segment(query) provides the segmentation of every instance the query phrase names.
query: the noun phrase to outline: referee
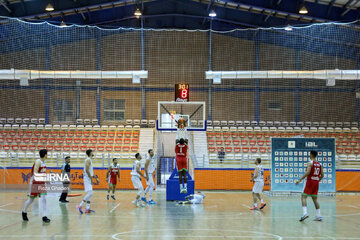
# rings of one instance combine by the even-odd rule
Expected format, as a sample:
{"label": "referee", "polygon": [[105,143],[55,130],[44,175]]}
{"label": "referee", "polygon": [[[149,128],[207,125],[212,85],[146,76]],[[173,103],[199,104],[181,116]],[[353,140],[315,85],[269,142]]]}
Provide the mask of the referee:
{"label": "referee", "polygon": [[[70,186],[70,182],[63,182],[64,189],[60,197],[59,202],[63,203],[67,203],[70,201],[66,200],[68,193],[68,187]],[[62,174],[66,174],[69,178],[69,180],[71,176],[70,175],[70,156],[66,156],[65,158],[65,162],[62,167]]]}

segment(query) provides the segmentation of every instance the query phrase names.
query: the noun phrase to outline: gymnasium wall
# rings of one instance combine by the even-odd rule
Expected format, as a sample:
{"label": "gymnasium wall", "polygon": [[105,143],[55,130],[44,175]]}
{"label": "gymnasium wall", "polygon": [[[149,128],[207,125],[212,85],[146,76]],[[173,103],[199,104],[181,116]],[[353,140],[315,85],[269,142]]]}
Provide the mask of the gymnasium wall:
{"label": "gymnasium wall", "polygon": [[[207,32],[184,32],[166,31],[162,32],[150,31],[145,33],[144,49],[145,57],[144,68],[149,71],[149,77],[145,82],[144,86],[131,84],[131,80],[104,80],[99,83],[95,80],[83,80],[80,90],[80,118],[97,118],[97,94],[100,94],[101,106],[104,98],[126,99],[125,119],[142,119],[142,86],[145,91],[146,119],[157,119],[157,101],[168,101],[174,98],[173,88],[175,83],[188,82],[191,88],[190,101],[204,101],[208,104],[209,96],[209,85],[204,72],[209,69],[209,37]],[[259,120],[300,121],[358,121],[356,114],[359,108],[355,100],[355,82],[337,81],[337,87],[325,88],[325,81],[311,80],[223,80],[222,85],[212,85],[212,120],[255,120],[258,114]],[[49,46],[49,51],[44,47],[4,53],[0,59],[0,69],[14,68],[19,69],[88,70],[137,70],[142,68],[140,31],[130,31],[119,34],[107,35],[97,39],[75,40],[68,43],[60,43]],[[300,69],[304,70],[329,69],[356,69],[358,65],[355,60],[292,48],[221,34],[212,34],[212,52],[211,70],[288,70]],[[52,121],[53,99],[72,99],[75,106],[75,82],[71,80],[55,80],[50,82],[42,81],[31,82],[29,87],[19,87],[17,83],[4,81],[0,82],[1,93],[0,100],[2,117],[45,117],[45,90],[49,89],[50,121]],[[281,110],[271,110],[268,105],[274,102],[281,104]],[[259,100],[256,104],[256,93]]]}

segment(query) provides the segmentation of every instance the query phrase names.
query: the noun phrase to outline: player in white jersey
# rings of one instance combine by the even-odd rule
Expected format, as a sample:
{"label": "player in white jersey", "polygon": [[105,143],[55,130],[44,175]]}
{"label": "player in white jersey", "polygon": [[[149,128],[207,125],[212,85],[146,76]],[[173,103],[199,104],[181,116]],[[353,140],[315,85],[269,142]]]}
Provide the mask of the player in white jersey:
{"label": "player in white jersey", "polygon": [[94,152],[90,149],[86,151],[87,158],[85,159],[83,173],[83,177],[84,187],[85,191],[87,194],[77,208],[80,213],[83,214],[82,207],[85,203],[87,203],[85,213],[89,213],[94,212],[94,211],[90,209],[90,206],[91,198],[93,194],[93,190],[92,186],[94,182],[93,183],[93,179],[94,177],[98,185],[99,181],[96,175],[95,177],[94,175],[92,160],[93,156],[94,158]]}
{"label": "player in white jersey", "polygon": [[192,194],[188,196],[187,196],[184,198],[188,201],[182,201],[178,203],[181,204],[201,204],[203,203],[203,199],[207,196],[205,194],[199,191],[199,192],[196,193],[198,194]]}
{"label": "player in white jersey", "polygon": [[[154,153],[152,149],[149,149],[148,152],[148,156],[145,163],[145,169],[144,167],[145,175],[148,179],[147,182],[147,187],[145,190],[145,191],[144,197],[143,197],[140,199],[146,203],[152,204],[156,204],[156,202],[152,199],[152,195],[154,190],[155,185],[154,182],[156,166],[155,163],[156,157],[155,159]],[[146,201],[146,194],[149,193],[149,202]]]}
{"label": "player in white jersey", "polygon": [[187,145],[188,143],[187,127],[186,120],[182,118],[180,118],[177,122],[177,127],[176,140],[176,144],[178,144],[180,140],[180,139],[184,139]]}
{"label": "player in white jersey", "polygon": [[140,153],[136,153],[135,156],[135,161],[134,161],[131,173],[131,178],[134,188],[139,190],[137,194],[136,199],[132,202],[137,206],[144,206],[141,202],[140,198],[144,195],[144,191],[143,186],[141,182],[141,177],[145,178],[148,182],[148,180],[141,172],[141,161],[140,163],[141,157]]}
{"label": "player in white jersey", "polygon": [[260,194],[262,194],[263,189],[264,185],[264,170],[261,164],[261,158],[256,158],[255,163],[256,166],[255,169],[254,173],[250,181],[252,181],[255,183],[254,184],[252,192],[254,204],[252,208],[249,209],[252,210],[258,210],[257,203],[257,199],[259,199],[261,203],[260,209],[263,209],[266,205],[266,204],[261,197]]}

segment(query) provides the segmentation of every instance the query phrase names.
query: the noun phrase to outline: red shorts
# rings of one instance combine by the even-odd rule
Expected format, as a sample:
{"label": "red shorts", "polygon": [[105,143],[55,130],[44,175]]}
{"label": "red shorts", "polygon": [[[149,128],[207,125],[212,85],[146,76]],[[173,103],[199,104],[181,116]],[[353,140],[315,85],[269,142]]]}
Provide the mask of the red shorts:
{"label": "red shorts", "polygon": [[306,180],[306,183],[303,191],[303,195],[313,196],[317,196],[318,195],[319,181],[310,180]]}
{"label": "red shorts", "polygon": [[109,181],[109,185],[111,185],[115,186],[117,183],[117,177],[115,176],[116,177],[111,177]]}
{"label": "red shorts", "polygon": [[178,171],[184,170],[187,171],[187,158],[185,157],[177,157],[176,159],[177,167]]}
{"label": "red shorts", "polygon": [[48,194],[46,192],[45,186],[46,187],[45,183],[32,183],[31,186],[29,197],[34,198],[42,196],[40,195],[44,195]]}

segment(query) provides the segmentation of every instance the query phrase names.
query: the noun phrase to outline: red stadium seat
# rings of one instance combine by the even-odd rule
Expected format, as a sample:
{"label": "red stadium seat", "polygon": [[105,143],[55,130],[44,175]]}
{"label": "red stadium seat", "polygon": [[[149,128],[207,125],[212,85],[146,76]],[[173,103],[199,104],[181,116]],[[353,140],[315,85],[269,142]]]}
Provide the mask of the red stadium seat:
{"label": "red stadium seat", "polygon": [[60,137],[56,139],[56,142],[59,144],[65,143],[64,142],[65,139]]}
{"label": "red stadium seat", "polygon": [[127,136],[127,138],[131,137],[132,133],[130,131],[126,131],[124,134],[126,138]]}
{"label": "red stadium seat", "polygon": [[109,131],[108,133],[108,137],[114,137],[115,136],[115,132],[113,131]]}
{"label": "red stadium seat", "polygon": [[266,132],[265,134],[264,132],[264,138],[270,138],[270,133]]}
{"label": "red stadium seat", "polygon": [[18,136],[24,136],[25,132],[26,131],[20,130],[18,130],[17,133]]}
{"label": "red stadium seat", "polygon": [[22,141],[21,137],[15,137],[14,140],[15,143],[21,143]]}
{"label": "red stadium seat", "polygon": [[211,138],[215,135],[211,132],[208,132],[206,133],[208,138]]}
{"label": "red stadium seat", "polygon": [[53,138],[54,137],[58,136],[58,133],[60,132],[56,131],[51,131],[50,134]]}
{"label": "red stadium seat", "polygon": [[8,143],[11,143],[15,140],[11,137],[8,137],[4,140]]}
{"label": "red stadium seat", "polygon": [[246,137],[246,133],[244,132],[240,132],[239,135],[240,138],[245,138]]}
{"label": "red stadium seat", "polygon": [[70,145],[63,145],[63,151],[70,151],[71,148]]}
{"label": "red stadium seat", "polygon": [[25,136],[31,137],[33,135],[33,131],[25,131]]}
{"label": "red stadium seat", "polygon": [[247,135],[248,138],[254,138],[255,134],[252,132],[248,132]]}
{"label": "red stadium seat", "polygon": [[230,145],[231,144],[231,140],[224,140],[224,144],[226,145]]}
{"label": "red stadium seat", "polygon": [[258,152],[258,147],[251,147],[250,150],[253,154],[254,153]]}
{"label": "red stadium seat", "polygon": [[2,130],[1,132],[0,130],[0,135],[4,137],[6,137],[8,135],[8,131],[4,130]]}
{"label": "red stadium seat", "polygon": [[81,141],[83,144],[88,144],[90,141],[90,139],[88,138],[82,138]]}
{"label": "red stadium seat", "polygon": [[71,147],[72,151],[78,151],[79,150],[79,146],[78,145],[74,145]]}
{"label": "red stadium seat", "polygon": [[52,146],[55,148],[52,148],[56,151],[61,151],[61,146],[57,145]]}
{"label": "red stadium seat", "polygon": [[89,131],[84,131],[83,134],[85,137],[89,137],[91,134],[91,132]]}
{"label": "red stadium seat", "polygon": [[71,131],[67,131],[67,136],[69,137],[73,137],[75,134],[75,132],[70,130]]}
{"label": "red stadium seat", "polygon": [[105,149],[106,151],[111,152],[113,151],[113,146],[106,146]]}
{"label": "red stadium seat", "polygon": [[267,149],[266,147],[260,147],[259,149],[260,153],[266,153]]}
{"label": "red stadium seat", "polygon": [[73,138],[65,138],[65,142],[68,144],[71,144],[73,140]]}
{"label": "red stadium seat", "polygon": [[231,138],[238,138],[239,136],[237,132],[232,132],[231,136],[233,137]]}
{"label": "red stadium seat", "polygon": [[20,145],[20,150],[25,151],[27,151],[28,147],[27,145]]}
{"label": "red stadium seat", "polygon": [[50,131],[45,130],[43,131],[42,132],[42,136],[47,137],[50,135]]}
{"label": "red stadium seat", "polygon": [[90,149],[94,151],[96,150],[96,146],[95,145],[92,145],[88,146],[88,149]]}
{"label": "red stadium seat", "polygon": [[83,131],[76,131],[75,135],[78,137],[81,137],[83,135]]}
{"label": "red stadium seat", "polygon": [[279,133],[277,132],[271,132],[270,135],[272,137],[279,137]]}
{"label": "red stadium seat", "polygon": [[134,139],[135,138],[139,138],[139,134],[141,134],[137,131],[134,131],[133,134]]}
{"label": "red stadium seat", "polygon": [[15,151],[19,150],[19,145],[12,145],[11,147],[13,151]]}
{"label": "red stadium seat", "polygon": [[263,140],[258,140],[257,143],[259,146],[263,146],[265,143],[265,141]]}
{"label": "red stadium seat", "polygon": [[239,145],[240,143],[240,141],[235,139],[234,141],[233,139],[233,145]]}
{"label": "red stadium seat", "polygon": [[36,150],[36,146],[34,145],[29,145],[28,147],[30,151],[32,151]]}
{"label": "red stadium seat", "polygon": [[230,137],[230,133],[226,132],[223,132],[223,138],[227,139],[228,138]]}
{"label": "red stadium seat", "polygon": [[0,137],[0,143],[4,143],[5,142],[5,138],[4,137]]}
{"label": "red stadium seat", "polygon": [[346,133],[345,136],[346,138],[351,139],[354,137],[352,133]]}
{"label": "red stadium seat", "polygon": [[345,153],[347,154],[351,154],[353,150],[352,148],[345,148]]}
{"label": "red stadium seat", "polygon": [[124,140],[124,144],[130,144],[131,143],[131,139],[129,138],[125,138]]}
{"label": "red stadium seat", "polygon": [[139,143],[139,139],[132,139],[132,144],[138,144]]}
{"label": "red stadium seat", "polygon": [[54,149],[54,145],[48,145],[45,147],[48,151],[52,151]]}
{"label": "red stadium seat", "polygon": [[92,134],[90,134],[94,137],[95,137],[99,136],[99,132],[97,131],[92,131]]}
{"label": "red stadium seat", "polygon": [[344,153],[344,148],[338,147],[337,146],[336,151],[339,155],[340,154]]}
{"label": "red stadium seat", "polygon": [[221,132],[215,132],[214,135],[216,138],[221,138],[222,135]]}
{"label": "red stadium seat", "polygon": [[37,150],[46,149],[46,146],[44,145],[37,145]]}
{"label": "red stadium seat", "polygon": [[350,141],[350,146],[356,146],[360,143],[358,141]]}
{"label": "red stadium seat", "polygon": [[285,132],[281,132],[279,133],[280,137],[285,138],[287,137],[287,133]]}
{"label": "red stadium seat", "polygon": [[113,144],[114,143],[114,139],[112,138],[107,138],[107,144]]}
{"label": "red stadium seat", "polygon": [[248,140],[241,140],[241,145],[244,145],[242,146],[247,145],[248,145]]}
{"label": "red stadium seat", "polygon": [[102,137],[106,137],[107,136],[107,132],[105,131],[100,131],[99,135]]}
{"label": "red stadium seat", "polygon": [[138,150],[138,146],[132,146],[131,149],[132,152],[137,152]]}
{"label": "red stadium seat", "polygon": [[36,136],[40,136],[41,135],[41,131],[37,130],[35,130],[33,134]]}
{"label": "red stadium seat", "polygon": [[322,135],[321,134],[317,132],[313,132],[315,133],[312,133],[312,137],[314,138],[318,138]]}
{"label": "red stadium seat", "polygon": [[332,138],[336,138],[337,136],[337,134],[335,133],[329,133],[329,137]]}
{"label": "red stadium seat", "polygon": [[124,146],[122,147],[123,151],[127,152],[130,151],[130,146]]}
{"label": "red stadium seat", "polygon": [[116,138],[115,141],[116,144],[122,144],[122,139],[120,138]]}
{"label": "red stadium seat", "polygon": [[31,137],[31,142],[34,143],[38,143],[39,142],[39,138],[37,137],[33,137],[32,139]]}
{"label": "red stadium seat", "polygon": [[78,144],[81,143],[81,138],[74,138],[73,140],[74,144]]}
{"label": "red stadium seat", "polygon": [[337,136],[337,138],[341,138],[340,139],[344,138],[345,134],[343,133],[338,133]]}
{"label": "red stadium seat", "polygon": [[255,141],[257,140],[250,140],[249,143],[250,146],[255,146],[257,142]]}
{"label": "red stadium seat", "polygon": [[349,144],[349,142],[347,141],[341,141],[341,146],[348,146]]}
{"label": "red stadium seat", "polygon": [[95,144],[97,143],[97,138],[90,138],[90,143]]}
{"label": "red stadium seat", "polygon": [[356,147],[358,148],[354,148],[354,153],[356,154],[360,154],[360,148]]}
{"label": "red stadium seat", "polygon": [[357,133],[355,136],[356,139],[360,139],[360,133]]}
{"label": "red stadium seat", "polygon": [[54,137],[50,137],[49,139],[48,137],[48,142],[51,143],[55,143],[56,139]]}
{"label": "red stadium seat", "polygon": [[229,153],[233,151],[232,147],[225,147],[225,152]]}
{"label": "red stadium seat", "polygon": [[271,148],[269,147],[267,147],[267,152],[270,153],[271,153]]}
{"label": "red stadium seat", "polygon": [[123,132],[121,131],[122,132],[117,132],[116,135],[118,137],[123,137]]}
{"label": "red stadium seat", "polygon": [[15,136],[16,135],[16,131],[14,130],[10,130],[9,133],[10,136]]}
{"label": "red stadium seat", "polygon": [[215,143],[215,141],[213,140],[208,140],[207,143],[208,141],[208,145],[214,145]]}
{"label": "red stadium seat", "polygon": [[48,139],[44,137],[40,138],[40,143],[46,144]]}
{"label": "red stadium seat", "polygon": [[242,150],[243,153],[248,153],[250,150],[250,148],[248,147],[243,147]]}
{"label": "red stadium seat", "polygon": [[262,138],[263,137],[263,133],[261,132],[257,132],[255,136],[257,137],[255,138]]}
{"label": "red stadium seat", "polygon": [[330,137],[329,136],[329,134],[327,133],[321,133],[321,137],[326,138]]}
{"label": "red stadium seat", "polygon": [[294,137],[295,135],[295,133],[287,133],[287,137]]}
{"label": "red stadium seat", "polygon": [[121,151],[121,146],[115,146],[114,149],[116,151]]}
{"label": "red stadium seat", "polygon": [[214,147],[210,147],[208,148],[209,152],[215,152],[216,150],[216,148]]}
{"label": "red stadium seat", "polygon": [[336,141],[336,146],[340,146],[341,145],[341,141]]}
{"label": "red stadium seat", "polygon": [[104,138],[99,138],[98,141],[100,144],[105,144],[106,143],[106,139]]}
{"label": "red stadium seat", "polygon": [[11,148],[11,146],[9,145],[3,145],[3,149],[6,150],[10,150]]}
{"label": "red stadium seat", "polygon": [[216,145],[222,145],[223,144],[223,140],[216,140]]}
{"label": "red stadium seat", "polygon": [[58,136],[63,137],[65,137],[66,133],[65,131],[59,131],[58,134]]}
{"label": "red stadium seat", "polygon": [[266,146],[270,146],[271,145],[271,141],[270,140],[266,140]]}
{"label": "red stadium seat", "polygon": [[241,147],[234,147],[234,152],[238,153],[241,152]]}
{"label": "red stadium seat", "polygon": [[104,146],[100,145],[98,146],[97,147],[97,151],[104,151],[105,147],[104,149]]}
{"label": "red stadium seat", "polygon": [[84,152],[89,148],[85,145],[81,145],[80,147],[80,151]]}

